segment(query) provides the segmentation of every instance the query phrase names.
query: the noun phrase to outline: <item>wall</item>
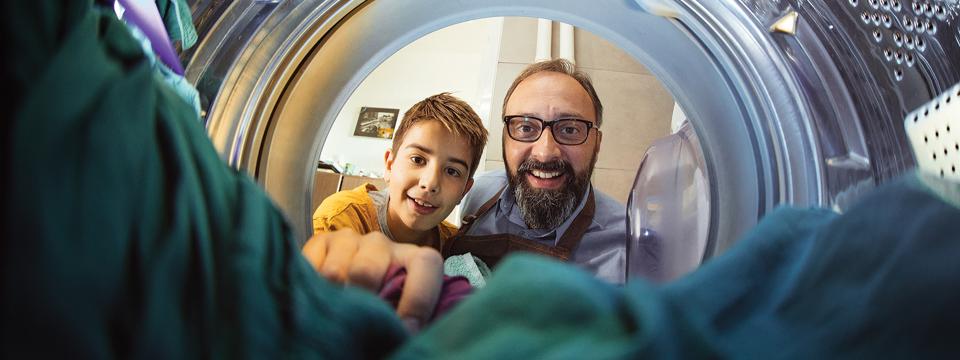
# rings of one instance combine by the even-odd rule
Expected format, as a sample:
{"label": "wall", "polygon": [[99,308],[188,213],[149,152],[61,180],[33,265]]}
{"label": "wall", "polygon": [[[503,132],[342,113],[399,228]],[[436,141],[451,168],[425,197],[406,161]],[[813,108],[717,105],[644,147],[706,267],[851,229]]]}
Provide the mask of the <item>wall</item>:
{"label": "wall", "polygon": [[489,18],[462,23],[436,31],[408,45],[389,58],[369,75],[345,104],[331,130],[321,152],[321,160],[352,164],[355,169],[367,175],[380,176],[383,171],[384,154],[391,144],[392,140],[354,136],[354,131],[361,107],[398,108],[400,118],[410,106],[428,96],[442,92],[451,92],[471,105],[485,123],[489,123],[490,105],[494,73],[498,56],[502,18]]}
{"label": "wall", "polygon": [[[383,155],[390,145],[389,140],[353,136],[353,132],[361,106],[399,108],[401,115],[414,103],[427,96],[449,90],[473,106],[487,126],[491,136],[479,171],[503,168],[501,135],[502,131],[501,112],[503,96],[512,81],[535,57],[537,19],[512,17],[477,20],[448,27],[417,40],[388,59],[365,80],[345,105],[331,131],[321,155],[321,159],[348,162],[368,175],[379,176],[383,170]],[[625,203],[644,152],[653,141],[670,133],[675,101],[647,69],[614,45],[584,30],[575,29],[575,59],[578,66],[590,75],[605,108],[601,149],[592,181],[599,190]],[[553,55],[557,57],[559,26],[554,23]],[[456,218],[456,211],[449,219]]]}
{"label": "wall", "polygon": [[[671,119],[675,101],[648,70],[614,45],[578,27],[575,31],[575,60],[578,66],[590,75],[604,107],[602,144],[592,181],[597,188],[625,204],[644,151],[656,139],[670,134]],[[527,18],[505,18],[503,25],[503,33],[490,118],[500,120],[504,94],[515,77],[529,64],[533,62],[536,44],[537,19]],[[491,134],[495,134],[488,143],[486,165],[487,170],[502,168],[502,122],[498,120],[490,123]],[[553,57],[557,56],[559,27],[554,21]]]}

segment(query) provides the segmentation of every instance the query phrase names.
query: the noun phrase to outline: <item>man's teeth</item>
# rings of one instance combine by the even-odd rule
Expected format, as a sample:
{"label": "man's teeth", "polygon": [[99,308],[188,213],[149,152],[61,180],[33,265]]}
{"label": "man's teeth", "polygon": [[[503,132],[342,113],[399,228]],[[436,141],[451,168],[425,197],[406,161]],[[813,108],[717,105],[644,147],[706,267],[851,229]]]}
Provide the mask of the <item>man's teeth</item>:
{"label": "man's teeth", "polygon": [[535,170],[533,170],[532,173],[535,176],[539,178],[548,179],[556,177],[560,175],[560,172],[546,172]]}
{"label": "man's teeth", "polygon": [[427,207],[435,207],[435,206],[429,203],[413,198],[412,198],[414,202],[415,202],[419,205]]}

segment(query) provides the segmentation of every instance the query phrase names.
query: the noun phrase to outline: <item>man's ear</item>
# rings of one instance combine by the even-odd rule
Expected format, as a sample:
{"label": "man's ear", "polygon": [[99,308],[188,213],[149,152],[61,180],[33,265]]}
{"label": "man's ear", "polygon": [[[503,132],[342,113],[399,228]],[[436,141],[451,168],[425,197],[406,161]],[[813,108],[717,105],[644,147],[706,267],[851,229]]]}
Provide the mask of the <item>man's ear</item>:
{"label": "man's ear", "polygon": [[460,198],[457,202],[457,204],[461,204],[460,203],[472,187],[474,183],[474,179],[470,178],[467,182],[461,195]]}
{"label": "man's ear", "polygon": [[595,147],[594,154],[594,156],[597,156],[599,152],[601,143],[602,141],[602,133],[598,128],[597,131],[597,143]]}
{"label": "man's ear", "polygon": [[384,155],[384,159],[385,169],[383,177],[385,182],[389,183],[390,175],[392,170],[392,166],[395,160],[395,157],[391,149],[387,149]]}

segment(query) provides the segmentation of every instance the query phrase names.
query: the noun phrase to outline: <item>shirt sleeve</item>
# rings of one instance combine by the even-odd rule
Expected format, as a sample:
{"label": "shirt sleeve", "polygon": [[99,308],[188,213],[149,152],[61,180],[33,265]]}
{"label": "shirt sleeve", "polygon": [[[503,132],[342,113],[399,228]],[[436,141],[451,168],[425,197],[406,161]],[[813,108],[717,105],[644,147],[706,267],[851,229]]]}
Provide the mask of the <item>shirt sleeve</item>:
{"label": "shirt sleeve", "polygon": [[377,221],[375,210],[371,203],[359,202],[342,192],[333,195],[324,200],[314,213],[313,218],[313,225],[314,233],[327,232],[331,232],[343,229],[353,229],[358,232],[363,234],[375,231],[379,231],[379,225]]}

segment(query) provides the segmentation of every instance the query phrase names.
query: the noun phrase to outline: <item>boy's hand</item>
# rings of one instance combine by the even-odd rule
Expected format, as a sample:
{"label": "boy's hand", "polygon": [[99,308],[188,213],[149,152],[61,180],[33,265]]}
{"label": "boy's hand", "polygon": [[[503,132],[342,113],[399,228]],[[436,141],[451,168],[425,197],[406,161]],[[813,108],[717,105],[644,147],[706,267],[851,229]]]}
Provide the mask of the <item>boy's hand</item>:
{"label": "boy's hand", "polygon": [[330,280],[338,283],[359,286],[375,292],[379,291],[389,265],[395,264],[406,268],[407,274],[397,310],[398,314],[410,330],[415,332],[430,318],[438,300],[442,284],[443,268],[443,260],[439,253],[432,248],[391,242],[384,234],[378,232],[361,235],[350,228],[330,233],[319,233],[313,236],[301,250],[306,258],[320,274]]}

